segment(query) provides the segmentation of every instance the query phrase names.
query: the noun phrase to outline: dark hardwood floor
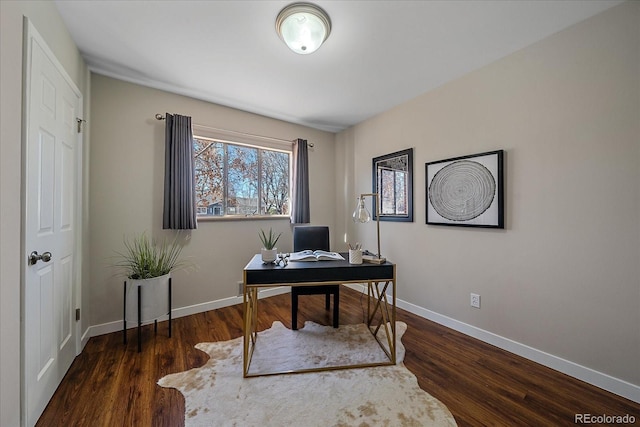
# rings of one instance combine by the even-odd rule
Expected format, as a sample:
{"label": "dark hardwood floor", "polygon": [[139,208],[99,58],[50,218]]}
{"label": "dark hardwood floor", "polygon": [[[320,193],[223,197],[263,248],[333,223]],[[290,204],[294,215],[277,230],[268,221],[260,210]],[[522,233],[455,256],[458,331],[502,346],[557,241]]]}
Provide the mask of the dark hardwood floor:
{"label": "dark hardwood floor", "polygon": [[[405,366],[417,376],[421,388],[447,405],[460,426],[574,426],[574,414],[613,415],[633,414],[640,426],[640,405],[402,310],[398,309],[398,319],[408,324],[408,329],[402,340],[406,348]],[[237,305],[173,320],[173,338],[167,338],[167,322],[159,323],[158,334],[154,336],[152,324],[144,328],[142,353],[137,353],[136,330],[129,330],[128,346],[123,344],[121,332],[91,338],[82,354],[78,356],[37,424],[44,426],[182,426],[184,422],[184,399],[178,391],[159,387],[156,383],[162,376],[204,365],[208,356],[193,347],[200,342],[228,340],[242,335],[242,305]],[[260,300],[259,330],[267,329],[277,319],[290,328],[290,302],[289,293]],[[342,287],[339,320],[344,324],[363,323],[363,299],[358,292]],[[307,296],[301,299],[299,321],[310,320],[327,325],[331,324],[331,311],[324,311],[324,296]]]}

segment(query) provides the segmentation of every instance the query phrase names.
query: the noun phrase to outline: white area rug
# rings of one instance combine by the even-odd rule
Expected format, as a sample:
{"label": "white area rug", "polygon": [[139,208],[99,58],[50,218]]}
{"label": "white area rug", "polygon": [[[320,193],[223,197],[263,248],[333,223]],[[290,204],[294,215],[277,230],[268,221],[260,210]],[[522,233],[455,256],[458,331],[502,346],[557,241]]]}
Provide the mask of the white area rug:
{"label": "white area rug", "polygon": [[[195,346],[209,355],[210,359],[204,366],[180,373],[168,375],[158,381],[159,386],[176,388],[185,396],[185,426],[285,427],[290,426],[314,427],[341,426],[456,426],[455,420],[445,405],[419,388],[416,377],[402,365],[405,350],[400,341],[407,327],[403,322],[397,322],[397,365],[321,372],[248,378],[242,377],[242,356],[243,342],[241,337],[226,342],[202,343]],[[271,328],[259,333],[250,372],[269,372],[284,365],[290,369],[387,360],[365,324],[341,326],[337,329],[306,322],[303,329],[292,331],[276,321]]]}

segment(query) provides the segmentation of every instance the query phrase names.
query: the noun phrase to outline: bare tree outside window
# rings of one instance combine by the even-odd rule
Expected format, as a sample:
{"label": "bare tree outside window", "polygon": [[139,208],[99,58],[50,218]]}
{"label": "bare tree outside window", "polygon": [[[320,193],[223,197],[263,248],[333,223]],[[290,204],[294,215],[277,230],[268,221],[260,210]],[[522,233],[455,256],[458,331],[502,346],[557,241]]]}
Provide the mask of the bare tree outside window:
{"label": "bare tree outside window", "polygon": [[207,214],[207,208],[217,202],[219,203],[223,200],[224,194],[223,190],[224,188],[224,148],[222,143],[194,138],[195,173],[197,206],[198,214],[202,213]]}
{"label": "bare tree outside window", "polygon": [[262,150],[261,175],[261,188],[262,214],[269,215],[280,214],[285,215],[289,215],[289,153]]}
{"label": "bare tree outside window", "polygon": [[233,145],[227,144],[228,159],[226,164],[228,169],[227,185],[228,187],[227,196],[227,215],[255,215],[258,211],[258,150],[254,148]]}
{"label": "bare tree outside window", "polygon": [[290,202],[289,188],[290,176],[290,153],[217,141],[195,136],[194,141],[194,149],[196,165],[196,183],[197,211],[199,216],[250,215],[288,215]]}
{"label": "bare tree outside window", "polygon": [[380,182],[379,187],[382,191],[381,206],[381,213],[385,215],[402,215],[407,214],[407,206],[406,202],[407,198],[406,191],[406,172],[396,170],[379,168]]}

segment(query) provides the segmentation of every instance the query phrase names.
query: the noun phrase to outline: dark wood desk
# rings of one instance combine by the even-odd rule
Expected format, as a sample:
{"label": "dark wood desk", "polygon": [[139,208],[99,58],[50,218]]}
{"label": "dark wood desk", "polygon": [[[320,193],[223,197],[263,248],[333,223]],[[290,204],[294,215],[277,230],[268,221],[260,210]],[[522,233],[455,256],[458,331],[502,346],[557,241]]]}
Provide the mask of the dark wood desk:
{"label": "dark wood desk", "polygon": [[307,286],[333,284],[367,284],[367,323],[370,331],[388,357],[388,362],[368,364],[337,366],[310,369],[273,372],[268,374],[294,373],[370,366],[391,365],[396,364],[396,265],[388,261],[383,264],[349,264],[344,253],[345,260],[322,261],[290,262],[284,266],[272,264],[263,264],[259,253],[251,259],[244,269],[243,292],[244,341],[243,368],[244,377],[258,376],[248,373],[257,336],[258,292],[260,288],[285,286],[294,284],[298,286]]}

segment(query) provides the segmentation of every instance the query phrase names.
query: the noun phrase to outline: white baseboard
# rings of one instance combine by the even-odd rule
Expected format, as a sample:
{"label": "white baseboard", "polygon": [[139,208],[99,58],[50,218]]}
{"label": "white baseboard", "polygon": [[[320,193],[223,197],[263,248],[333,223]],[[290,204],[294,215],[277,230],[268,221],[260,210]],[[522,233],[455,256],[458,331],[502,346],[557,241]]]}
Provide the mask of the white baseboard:
{"label": "white baseboard", "polygon": [[91,327],[90,327],[85,330],[81,337],[81,351],[84,350],[85,347],[87,343],[92,336],[90,333],[91,333]]}
{"label": "white baseboard", "polygon": [[585,382],[636,402],[640,404],[640,386],[636,385],[564,359],[501,336],[429,310],[402,300],[398,299],[397,306],[414,314],[495,346]]}
{"label": "white baseboard", "polygon": [[[414,314],[495,346],[595,386],[636,402],[640,404],[640,386],[625,381],[580,365],[545,352],[454,319],[397,298],[397,306]],[[237,296],[176,309],[172,310],[173,318],[177,318],[242,303],[242,296]],[[122,330],[122,321],[116,321],[90,327],[83,336],[83,344],[86,338]],[[290,287],[284,286],[282,287],[265,289],[259,293],[259,298],[263,298],[290,292]],[[366,286],[357,284],[349,284],[348,287],[360,292],[366,293]],[[132,323],[131,328],[137,326]]]}
{"label": "white baseboard", "polygon": [[[229,306],[242,303],[244,298],[241,296],[236,296],[194,305],[172,309],[172,317],[173,319]],[[115,332],[122,331],[123,323],[121,319],[116,321],[92,326],[84,333],[89,337],[97,336]],[[259,299],[290,292],[290,287],[283,286],[281,287],[264,289],[259,292]],[[128,322],[127,329],[134,328],[138,326],[133,322]],[[158,319],[158,321],[168,320],[168,316],[163,316]],[[153,321],[143,323],[144,325],[152,323]]]}
{"label": "white baseboard", "polygon": [[[440,314],[397,298],[396,302],[398,307],[424,318],[505,350],[600,388],[634,401],[640,404],[640,386],[636,385],[564,359],[515,341]],[[357,291],[366,293],[366,286],[358,284],[348,286]]]}

